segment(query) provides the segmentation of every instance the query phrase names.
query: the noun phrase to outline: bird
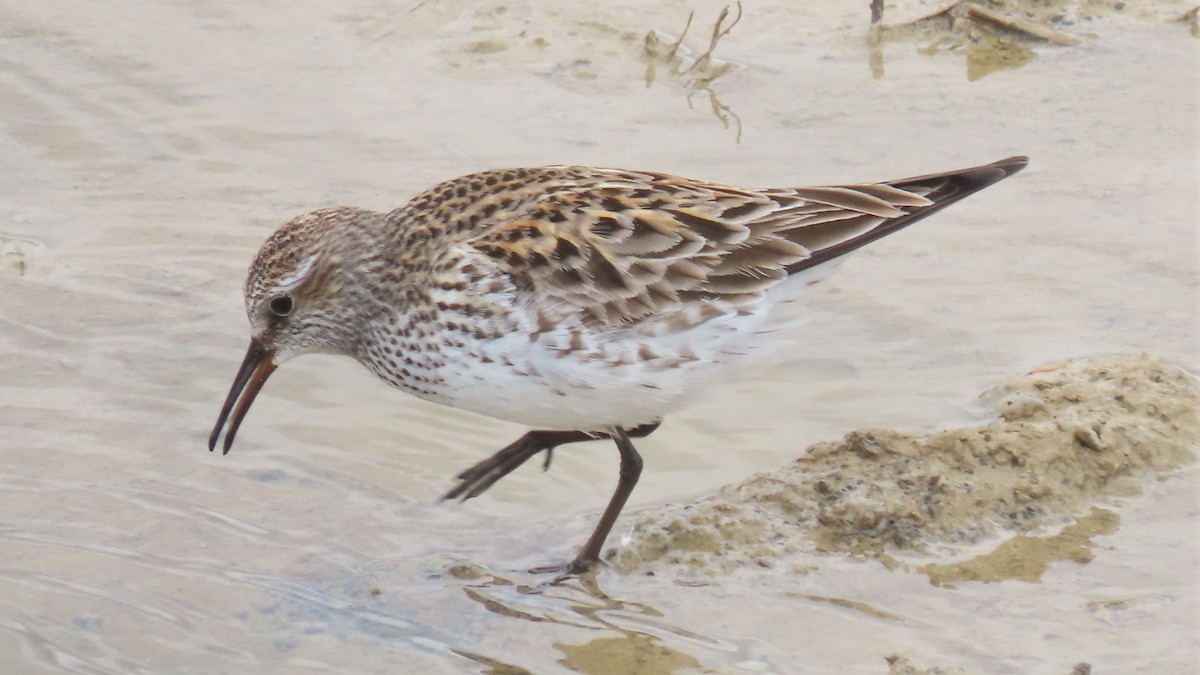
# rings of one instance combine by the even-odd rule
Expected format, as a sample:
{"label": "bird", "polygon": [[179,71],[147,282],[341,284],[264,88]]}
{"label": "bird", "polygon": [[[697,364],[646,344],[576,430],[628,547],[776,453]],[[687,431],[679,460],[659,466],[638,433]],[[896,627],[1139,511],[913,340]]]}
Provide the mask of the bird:
{"label": "bird", "polygon": [[533,428],[520,438],[464,471],[442,499],[473,499],[540,452],[547,470],[556,447],[589,440],[612,439],[620,455],[618,484],[592,533],[569,564],[553,567],[580,574],[599,565],[604,544],[642,471],[643,461],[632,441],[654,433],[666,415],[748,363],[780,329],[803,319],[803,297],[851,252],[914,223],[1027,167],[1028,157],[1015,156],[985,165],[889,181],[816,187],[748,189],[648,171],[565,166],[488,170],[442,182],[388,213],[352,207],[322,208],[289,220],[269,236],[251,263],[243,291],[252,337],[209,439],[211,452],[224,432],[223,455],[228,453],[246,413],[272,372],[288,359],[311,352],[351,356],[387,383],[422,399]]}

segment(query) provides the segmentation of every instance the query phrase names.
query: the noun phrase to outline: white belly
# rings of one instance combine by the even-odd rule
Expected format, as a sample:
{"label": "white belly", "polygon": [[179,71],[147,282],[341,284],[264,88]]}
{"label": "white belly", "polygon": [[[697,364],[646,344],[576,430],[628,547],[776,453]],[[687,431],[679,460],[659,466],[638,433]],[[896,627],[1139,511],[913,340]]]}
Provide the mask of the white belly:
{"label": "white belly", "polygon": [[504,339],[481,349],[491,361],[486,363],[463,355],[450,359],[438,373],[445,384],[445,404],[499,419],[539,428],[599,431],[614,427],[631,428],[661,418],[683,399],[695,370],[708,364],[693,362],[669,369],[656,367],[640,361],[615,366],[601,361],[589,361],[530,343],[526,336],[511,339],[522,351],[507,357],[511,365],[506,365]]}
{"label": "white belly", "polygon": [[[539,428],[602,432],[612,427],[631,428],[660,419],[721,378],[733,376],[750,361],[764,360],[791,341],[797,325],[804,322],[803,298],[809,285],[824,278],[836,265],[827,263],[797,276],[770,290],[758,307],[731,311],[683,331],[662,335],[647,335],[628,330],[586,336],[581,346],[564,327],[531,341],[529,332],[520,329],[496,340],[468,342],[464,347],[439,349],[444,364],[437,369],[438,383],[429,391],[417,393],[422,398],[487,416]],[[647,348],[654,358],[642,358]]]}

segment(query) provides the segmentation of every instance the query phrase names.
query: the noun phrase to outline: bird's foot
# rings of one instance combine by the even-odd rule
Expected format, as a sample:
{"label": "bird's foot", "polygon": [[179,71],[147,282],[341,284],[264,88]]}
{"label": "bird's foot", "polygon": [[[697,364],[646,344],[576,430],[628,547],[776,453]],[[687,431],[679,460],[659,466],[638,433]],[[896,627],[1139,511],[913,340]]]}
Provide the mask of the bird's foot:
{"label": "bird's foot", "polygon": [[547,471],[551,462],[553,449],[560,445],[603,437],[593,434],[577,431],[535,430],[526,433],[520,438],[491,456],[457,475],[460,483],[446,494],[441,499],[459,499],[463,501],[477,496],[481,494],[502,478],[542,451],[547,453],[542,469]]}
{"label": "bird's foot", "polygon": [[541,451],[547,451],[548,455],[545,464],[547,469],[550,461],[549,453],[554,446],[536,432],[530,432],[490,457],[459,473],[456,477],[460,480],[459,484],[444,495],[442,499],[457,499],[464,501],[480,495],[502,478],[513,471]]}
{"label": "bird's foot", "polygon": [[553,574],[557,576],[548,583],[553,586],[572,579],[579,579],[583,580],[594,579],[599,571],[606,564],[598,559],[586,558],[581,555],[568,563],[540,566],[527,570],[532,574]]}
{"label": "bird's foot", "polygon": [[553,565],[540,566],[530,569],[529,572],[533,574],[547,574],[560,573],[566,576],[577,576],[597,570],[606,564],[597,559],[587,558],[580,556],[568,563]]}

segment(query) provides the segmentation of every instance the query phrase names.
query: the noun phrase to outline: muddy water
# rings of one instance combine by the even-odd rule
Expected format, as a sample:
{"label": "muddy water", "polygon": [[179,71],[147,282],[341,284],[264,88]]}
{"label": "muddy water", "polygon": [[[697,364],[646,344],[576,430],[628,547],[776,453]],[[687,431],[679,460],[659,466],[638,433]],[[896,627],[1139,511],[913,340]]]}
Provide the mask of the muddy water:
{"label": "muddy water", "polygon": [[678,35],[690,10],[697,12],[675,71],[684,71],[705,48],[720,2],[594,3],[594,8],[545,8],[540,3],[0,3],[0,670],[5,672],[886,672],[893,653],[918,667],[1065,674],[1081,661],[1110,672],[1192,672],[1197,566],[1194,470],[1162,474],[1091,525],[1091,561],[1050,563],[1038,579],[936,585],[915,570],[837,554],[814,556],[788,576],[731,575],[687,583],[646,575],[605,574],[556,586],[522,570],[566,558],[584,537],[616,478],[609,446],[558,452],[552,472],[519,471],[487,495],[466,506],[437,505],[450,477],[523,430],[431,406],[389,390],[353,363],[313,356],[287,365],[272,379],[228,457],[209,455],[204,442],[246,342],[240,280],[254,249],[277,224],[303,210],[344,203],[387,210],[435,181],[481,168],[563,162],[646,168],[747,185],[877,180],[1030,153],[1032,168],[925,224],[859,253],[813,301],[809,330],[784,362],[715,390],[642,444],[647,466],[634,506],[684,502],[793,459],[809,444],[866,425],[918,431],[984,421],[975,394],[1042,362],[1109,352],[1145,351],[1196,367],[1196,44],[1186,24],[1168,20],[1187,6],[1171,2],[1066,27],[1085,40],[1078,47],[1021,43],[1020,67],[967,71],[981,62],[950,41],[895,38],[871,50],[865,2],[749,3],[743,21],[717,46],[717,63],[673,74],[672,64],[647,61],[644,34]]}

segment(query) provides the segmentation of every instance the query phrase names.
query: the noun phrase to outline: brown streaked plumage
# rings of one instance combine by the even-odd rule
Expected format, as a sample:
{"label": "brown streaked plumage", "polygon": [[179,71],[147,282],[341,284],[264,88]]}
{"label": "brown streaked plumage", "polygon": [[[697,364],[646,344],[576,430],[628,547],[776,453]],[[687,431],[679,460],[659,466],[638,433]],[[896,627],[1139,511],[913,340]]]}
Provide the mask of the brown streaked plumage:
{"label": "brown streaked plumage", "polygon": [[903,228],[1026,167],[1027,158],[1014,157],[980,167],[872,184],[806,188],[749,190],[649,172],[559,166],[481,172],[441,183],[388,214],[346,207],[312,212],[285,224],[268,239],[251,266],[245,291],[252,341],[209,440],[213,450],[226,423],[225,453],[258,391],[278,364],[304,352],[351,355],[387,382],[428,400],[539,428],[461,474],[446,498],[473,498],[538,453],[568,443],[597,438],[613,438],[621,454],[621,480],[596,529],[570,567],[575,571],[593,565],[642,468],[631,439],[647,435],[690,393],[763,343],[765,333],[796,318],[796,299],[850,251]]}

